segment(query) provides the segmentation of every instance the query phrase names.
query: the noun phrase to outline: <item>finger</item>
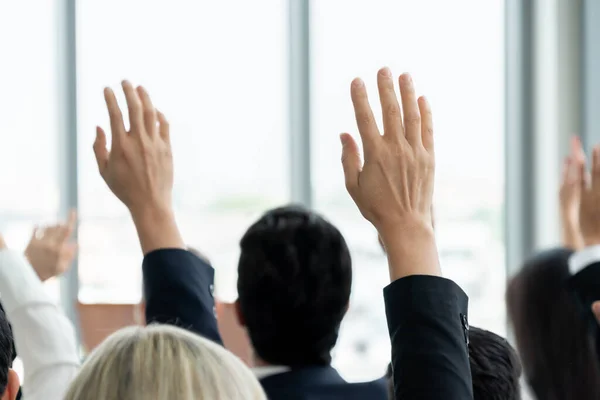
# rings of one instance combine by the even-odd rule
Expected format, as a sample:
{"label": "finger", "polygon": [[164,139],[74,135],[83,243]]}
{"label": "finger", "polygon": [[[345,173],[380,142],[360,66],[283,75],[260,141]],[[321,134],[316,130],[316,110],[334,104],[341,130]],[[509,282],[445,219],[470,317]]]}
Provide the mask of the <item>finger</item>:
{"label": "finger", "polygon": [[600,146],[596,146],[593,148],[592,159],[592,164],[591,181],[592,187],[596,187],[600,186]]}
{"label": "finger", "polygon": [[410,74],[402,74],[399,79],[400,87],[400,91],[402,102],[402,110],[404,118],[404,133],[407,140],[412,146],[415,146],[422,143],[421,122],[421,118],[413,83]]}
{"label": "finger", "polygon": [[104,94],[105,100],[109,115],[111,128],[112,142],[112,146],[119,145],[122,141],[124,137],[125,133],[125,129],[124,125],[123,116],[114,93],[111,88],[104,88]]}
{"label": "finger", "polygon": [[579,171],[580,169],[579,175],[581,179],[580,183],[582,191],[587,191],[590,183],[590,176],[587,170],[586,169],[586,165],[585,163],[578,165]]}
{"label": "finger", "polygon": [[157,115],[156,110],[146,90],[141,86],[137,86],[137,93],[141,101],[143,109],[143,116],[145,129],[147,134],[151,136],[156,136],[158,132],[157,125]]}
{"label": "finger", "polygon": [[64,261],[64,270],[60,272],[65,272],[71,266],[74,259],[76,255],[78,250],[78,246],[77,243],[73,242],[72,243],[68,243],[65,247],[62,254],[62,258]]}
{"label": "finger", "polygon": [[567,184],[570,180],[572,174],[571,161],[571,157],[566,157],[563,162],[563,164],[561,178],[562,185],[563,185]]}
{"label": "finger", "polygon": [[387,137],[396,139],[404,137],[401,115],[401,110],[399,105],[394,87],[394,81],[390,69],[386,67],[381,69],[378,73],[377,79],[379,94],[383,117],[384,137]]}
{"label": "finger", "polygon": [[592,304],[592,311],[595,316],[595,317],[599,324],[600,322],[600,301],[597,301]]}
{"label": "finger", "polygon": [[53,226],[45,227],[43,236],[42,238],[45,242],[55,244],[59,242],[60,233],[61,227],[60,225],[51,225]]}
{"label": "finger", "polygon": [[75,209],[71,209],[67,220],[65,224],[61,226],[60,235],[58,239],[64,241],[68,239],[73,233],[76,227],[77,223],[77,212]]}
{"label": "finger", "polygon": [[32,236],[31,234],[30,242],[35,241],[33,240],[38,240],[41,235],[41,233],[39,225],[35,225],[32,231]]}
{"label": "finger", "polygon": [[159,125],[159,132],[162,139],[166,141],[170,141],[170,128],[169,123],[163,113],[157,110],[157,113]]}
{"label": "finger", "polygon": [[129,133],[135,135],[140,135],[144,132],[143,113],[143,109],[141,101],[136,91],[130,82],[126,80],[122,82],[122,87],[125,95],[129,113],[130,128]]}
{"label": "finger", "polygon": [[362,163],[358,146],[352,136],[346,133],[339,136],[342,144],[342,163],[345,179],[345,184],[348,192],[352,195],[358,186],[359,175],[362,168]]}
{"label": "finger", "polygon": [[581,141],[578,136],[574,136],[571,140],[571,154],[575,162],[583,162],[585,158],[585,154],[582,146]]}
{"label": "finger", "polygon": [[358,128],[362,141],[365,154],[365,161],[372,154],[378,140],[380,140],[380,134],[369,103],[365,85],[361,79],[357,78],[351,83],[351,96],[354,108],[355,116]]}
{"label": "finger", "polygon": [[421,118],[421,139],[424,146],[429,152],[433,152],[434,148],[433,124],[433,120],[431,108],[427,99],[422,95],[418,100],[418,105]]}
{"label": "finger", "polygon": [[106,136],[102,128],[98,127],[96,129],[96,138],[93,145],[93,148],[99,171],[101,175],[103,175],[108,163],[109,156],[109,152],[107,149]]}

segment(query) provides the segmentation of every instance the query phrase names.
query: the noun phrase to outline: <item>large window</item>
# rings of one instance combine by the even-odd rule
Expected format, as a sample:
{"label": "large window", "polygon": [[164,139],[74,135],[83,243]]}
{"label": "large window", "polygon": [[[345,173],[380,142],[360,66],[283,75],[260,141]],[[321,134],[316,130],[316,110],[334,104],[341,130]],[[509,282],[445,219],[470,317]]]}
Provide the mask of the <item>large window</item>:
{"label": "large window", "polygon": [[343,325],[335,364],[348,379],[378,378],[389,362],[389,343],[381,289],[389,282],[386,260],[378,244],[376,231],[361,217],[345,190],[340,158],[339,132],[352,132],[358,138],[349,92],[350,81],[359,75],[367,82],[372,105],[376,110],[379,105],[375,79],[378,68],[388,65],[397,76],[404,71],[412,72],[419,92],[428,96],[434,112],[437,165],[435,204],[436,226],[442,267],[445,275],[460,284],[470,297],[470,323],[501,333],[505,332],[505,314],[503,298],[505,275],[502,227],[504,181],[503,166],[503,50],[503,19],[504,1],[378,0],[361,1],[330,0],[312,2],[312,127],[312,175],[316,207],[340,227],[352,250],[355,277],[350,309]]}
{"label": "large window", "polygon": [[108,119],[103,101],[102,88],[109,85],[117,89],[122,78],[146,86],[156,104],[170,120],[175,158],[175,207],[184,238],[208,256],[217,268],[217,290],[220,298],[233,299],[235,286],[239,239],[250,224],[263,210],[288,201],[287,124],[287,68],[285,3],[279,0],[243,1],[173,1],[79,1],[78,20],[80,209],[82,220],[80,230],[80,300],[84,302],[138,302],[141,296],[141,254],[134,229],[125,208],[109,193],[98,174],[92,151],[95,124],[108,127]]}
{"label": "large window", "polygon": [[2,174],[2,188],[0,198],[0,230],[7,238],[9,244],[21,247],[27,243],[33,224],[55,218],[59,204],[57,127],[56,90],[55,86],[56,74],[55,63],[56,59],[55,28],[54,19],[50,17],[53,13],[53,1],[41,2],[36,12],[31,14],[31,7],[21,2],[0,2],[0,36],[7,39],[0,41],[0,52],[4,60],[0,64],[0,109],[4,110],[0,123],[2,142],[0,149],[0,170]]}
{"label": "large window", "polygon": [[[3,60],[0,64],[0,107],[1,111],[0,126],[0,136],[2,140],[0,146],[0,230],[11,248],[23,249],[30,237],[34,224],[47,223],[56,220],[59,204],[59,183],[58,178],[59,156],[57,127],[56,88],[56,52],[54,8],[53,0],[36,3],[36,12],[31,12],[31,5],[24,2],[0,2],[0,38],[0,50]],[[58,282],[54,281],[47,285],[48,292],[57,300],[59,296]],[[23,373],[21,362],[17,360],[15,367],[22,379]]]}
{"label": "large window", "polygon": [[[118,85],[123,78],[146,86],[156,104],[170,119],[175,159],[175,211],[186,241],[212,259],[217,271],[217,294],[223,300],[234,300],[239,238],[253,220],[267,208],[290,202],[290,165],[288,99],[288,0],[227,0],[217,1],[159,0],[77,1],[77,55],[79,215],[79,300],[85,303],[137,303],[141,298],[141,253],[129,213],[109,192],[98,173],[92,150],[96,124],[109,128],[101,89],[111,85],[125,105]],[[389,65],[397,76],[404,71],[412,72],[420,93],[427,95],[434,109],[437,164],[435,204],[436,226],[444,275],[458,282],[470,297],[470,323],[505,334],[504,288],[505,275],[502,225],[504,188],[504,81],[504,0],[324,0],[311,2],[311,163],[314,207],[340,228],[351,248],[354,266],[354,287],[350,306],[334,356],[334,363],[349,381],[380,377],[389,361],[389,344],[381,290],[389,281],[386,262],[374,229],[364,221],[346,192],[340,162],[339,132],[357,133],[349,93],[350,80],[359,75],[367,81],[374,109],[378,107],[375,78],[378,67]],[[58,169],[64,149],[58,148],[56,46],[55,1],[37,3],[35,12],[17,1],[0,4],[0,34],[15,39],[0,41],[0,52],[9,62],[0,62],[0,108],[8,110],[0,121],[3,143],[0,147],[0,170],[19,172],[3,174],[0,201],[0,229],[17,248],[26,244],[33,223],[55,219],[60,199]]]}

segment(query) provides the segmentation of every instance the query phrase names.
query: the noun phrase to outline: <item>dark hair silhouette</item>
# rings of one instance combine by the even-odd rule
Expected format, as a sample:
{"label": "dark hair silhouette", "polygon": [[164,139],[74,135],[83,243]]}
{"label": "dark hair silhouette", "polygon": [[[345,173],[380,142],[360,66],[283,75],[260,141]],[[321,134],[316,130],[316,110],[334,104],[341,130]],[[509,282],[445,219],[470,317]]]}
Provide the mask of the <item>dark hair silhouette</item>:
{"label": "dark hair silhouette", "polygon": [[600,370],[596,356],[596,346],[581,308],[566,284],[569,277],[568,260],[573,251],[560,248],[543,252],[529,259],[518,274],[509,281],[506,296],[509,318],[512,323],[526,379],[538,400],[600,400]]}
{"label": "dark hair silhouette", "polygon": [[348,307],[352,278],[352,268],[349,250],[341,233],[330,223],[314,212],[298,206],[287,206],[268,211],[248,229],[241,241],[241,254],[238,267],[238,283],[239,305],[255,352],[263,360],[271,364],[288,366],[327,365],[331,362],[331,351],[337,341],[339,327]]}

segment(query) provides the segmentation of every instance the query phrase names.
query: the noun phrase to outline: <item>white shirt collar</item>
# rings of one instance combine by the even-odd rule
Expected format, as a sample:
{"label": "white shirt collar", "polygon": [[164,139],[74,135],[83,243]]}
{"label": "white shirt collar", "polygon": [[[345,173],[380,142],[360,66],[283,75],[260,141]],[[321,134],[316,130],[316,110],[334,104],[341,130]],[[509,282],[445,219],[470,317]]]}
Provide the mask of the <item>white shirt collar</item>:
{"label": "white shirt collar", "polygon": [[280,374],[289,371],[291,368],[284,366],[268,365],[270,366],[266,366],[252,367],[252,371],[257,379],[260,380],[268,377],[274,375]]}
{"label": "white shirt collar", "polygon": [[596,263],[600,261],[600,245],[593,245],[576,252],[570,257],[569,262],[569,269],[572,275],[573,275],[581,271],[590,265]]}

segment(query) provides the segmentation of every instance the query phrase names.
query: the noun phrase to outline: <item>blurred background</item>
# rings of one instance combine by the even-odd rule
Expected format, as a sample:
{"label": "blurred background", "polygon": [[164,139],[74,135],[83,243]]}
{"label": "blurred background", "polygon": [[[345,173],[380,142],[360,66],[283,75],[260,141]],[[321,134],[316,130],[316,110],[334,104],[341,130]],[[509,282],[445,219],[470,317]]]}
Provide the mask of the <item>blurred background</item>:
{"label": "blurred background", "polygon": [[117,88],[122,78],[145,86],[171,122],[175,161],[175,209],[185,240],[208,256],[215,266],[217,297],[226,302],[234,301],[239,239],[249,224],[268,208],[295,201],[315,208],[340,228],[352,249],[355,277],[350,308],[335,353],[334,364],[349,381],[380,377],[389,361],[390,350],[381,290],[389,280],[386,262],[373,228],[363,220],[344,189],[338,133],[357,133],[349,93],[350,80],[361,75],[376,99],[376,71],[387,64],[397,76],[404,71],[412,72],[419,94],[427,95],[434,110],[437,162],[435,213],[443,274],[459,283],[470,297],[470,323],[507,336],[504,296],[506,278],[533,249],[558,243],[558,182],[560,166],[572,133],[581,135],[586,147],[600,138],[600,114],[593,109],[600,101],[600,25],[591,23],[600,17],[600,2],[580,0],[251,0],[79,0],[0,1],[0,172],[0,229],[13,247],[24,247],[36,222],[52,222],[72,208],[78,208],[80,249],[77,264],[68,275],[47,285],[76,324],[85,345],[136,319],[134,305],[141,301],[141,253],[133,225],[125,208],[111,195],[98,174],[92,150],[96,125],[109,126],[101,89],[106,86]]}

